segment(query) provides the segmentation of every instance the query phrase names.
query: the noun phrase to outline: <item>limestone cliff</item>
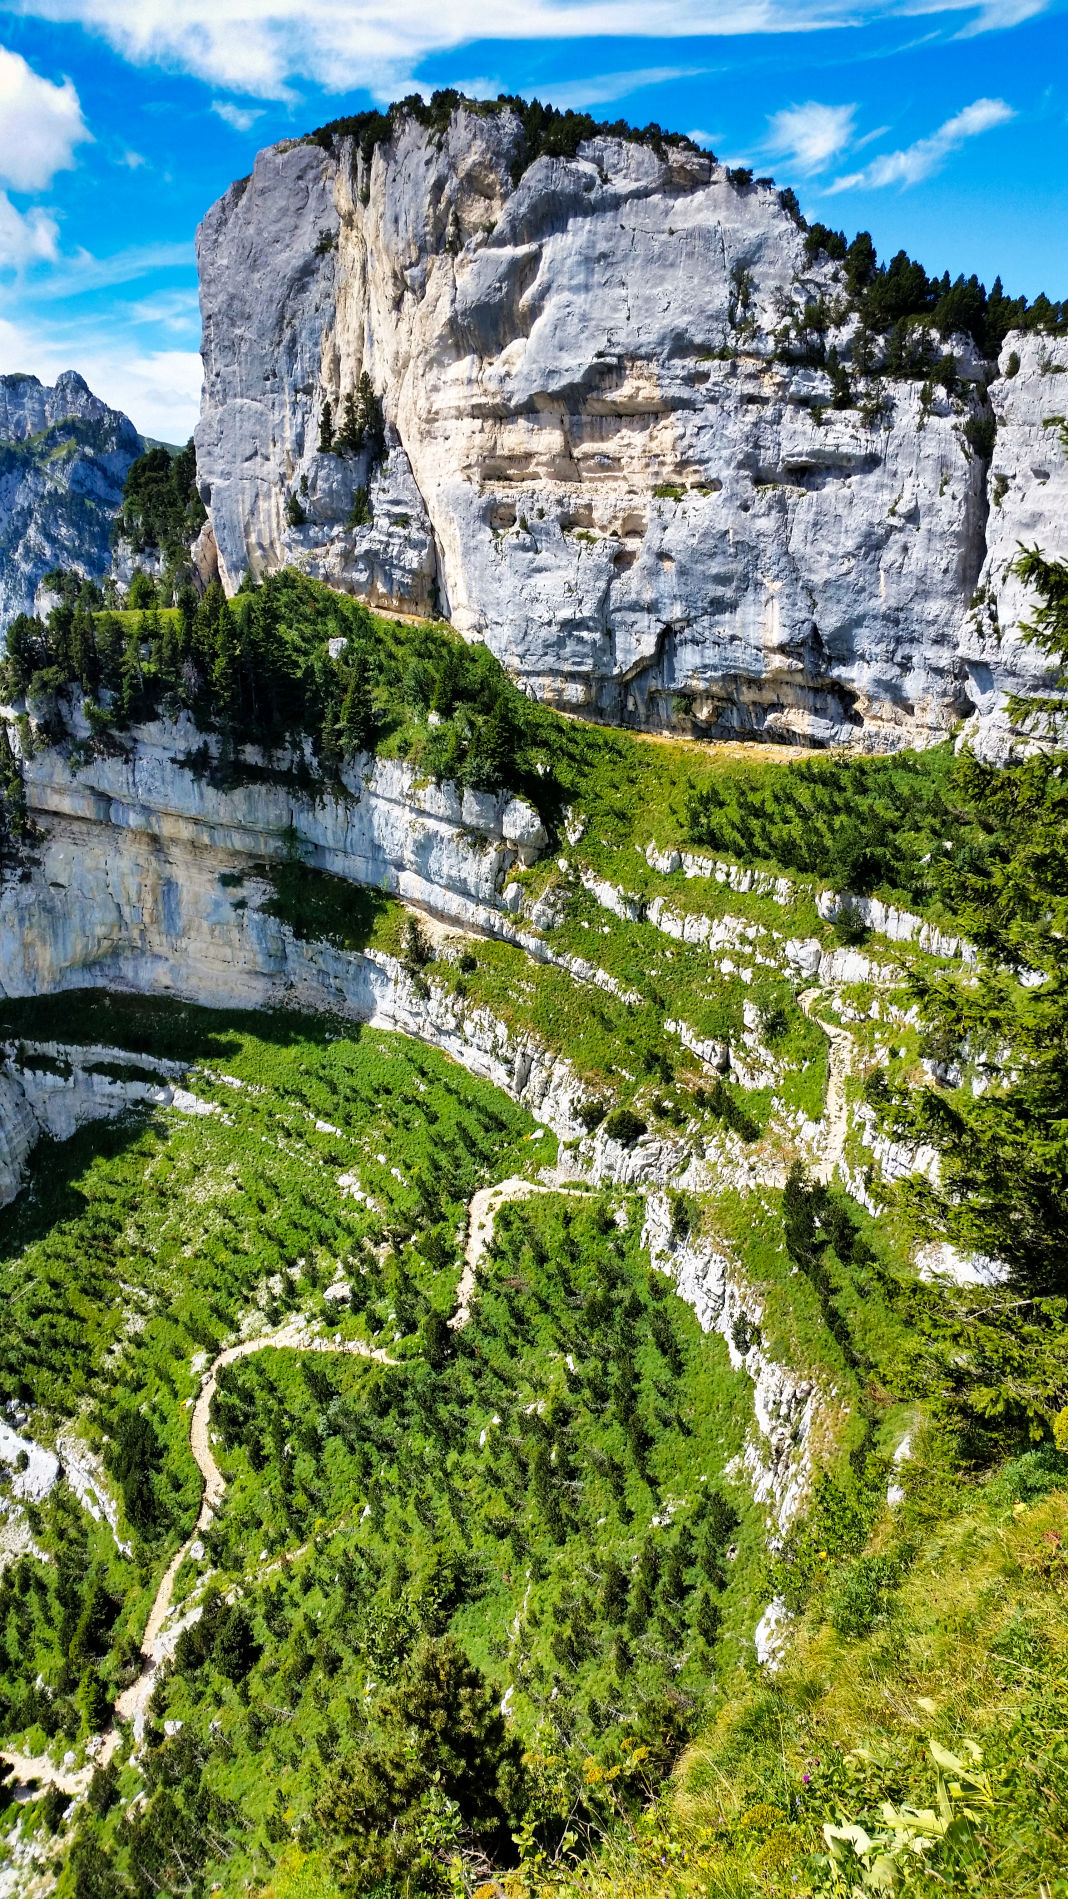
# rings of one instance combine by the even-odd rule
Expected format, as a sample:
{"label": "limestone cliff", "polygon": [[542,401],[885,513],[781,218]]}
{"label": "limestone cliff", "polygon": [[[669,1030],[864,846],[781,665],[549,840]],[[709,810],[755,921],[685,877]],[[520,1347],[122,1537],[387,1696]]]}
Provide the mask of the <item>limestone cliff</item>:
{"label": "limestone cliff", "polygon": [[1068,341],[1039,335],[1009,334],[1001,353],[990,395],[998,427],[989,476],[990,507],[986,533],[986,557],[969,609],[961,648],[968,665],[976,711],[971,727],[980,750],[995,758],[1004,754],[1006,733],[996,713],[1005,693],[1021,683],[1041,678],[1040,656],[1024,643],[1021,629],[1028,624],[1035,604],[1012,570],[1021,546],[1038,546],[1048,558],[1068,560],[1068,390]]}
{"label": "limestone cliff", "polygon": [[[936,737],[1019,673],[1015,645],[992,657],[968,615],[986,553],[987,467],[965,430],[984,414],[987,374],[969,340],[953,338],[959,389],[853,374],[852,407],[833,408],[829,375],[796,362],[806,307],[823,309],[824,339],[848,364],[856,329],[832,261],[805,262],[804,235],[768,184],[739,185],[706,154],[597,137],[572,160],[540,157],[512,184],[521,131],[513,113],[457,110],[440,136],[404,116],[368,161],[351,139],[275,146],[210,210],[198,234],[206,389],[197,439],[199,475],[227,583],[292,561],[346,589],[422,613],[438,603],[467,636],[481,636],[530,690],[554,703],[633,723],[882,746]],[[322,452],[324,403],[335,420],[365,371],[384,405],[386,456]],[[1042,375],[1033,351],[1017,383],[998,382],[996,408],[1011,433],[1016,394]],[[371,525],[349,526],[358,489],[370,486]]]}
{"label": "limestone cliff", "polygon": [[0,629],[20,612],[32,612],[38,585],[45,574],[56,567],[74,568],[89,577],[100,578],[111,565],[111,529],[130,464],[143,452],[144,442],[128,418],[93,395],[80,375],[67,371],[49,388],[30,375],[0,376]]}

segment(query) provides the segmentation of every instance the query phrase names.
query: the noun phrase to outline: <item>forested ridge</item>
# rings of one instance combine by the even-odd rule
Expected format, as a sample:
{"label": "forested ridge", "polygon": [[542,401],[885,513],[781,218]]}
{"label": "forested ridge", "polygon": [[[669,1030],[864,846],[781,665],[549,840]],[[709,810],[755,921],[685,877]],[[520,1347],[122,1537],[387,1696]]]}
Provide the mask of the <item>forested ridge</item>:
{"label": "forested ridge", "polygon": [[[929,276],[923,265],[901,250],[887,263],[880,263],[870,233],[860,232],[849,242],[844,233],[817,221],[809,224],[801,213],[795,192],[789,186],[779,193],[781,203],[805,234],[805,259],[811,266],[820,256],[842,264],[847,306],[857,310],[863,330],[875,335],[928,324],[946,340],[954,333],[968,333],[987,358],[996,356],[1009,329],[1062,333],[1068,326],[1068,303],[1040,294],[1033,299],[1006,293],[999,274],[989,292],[975,274],[950,279],[949,272]],[[591,114],[502,93],[492,100],[471,99],[454,89],[438,89],[427,102],[420,94],[410,94],[381,110],[374,109],[334,119],[305,136],[329,151],[339,137],[354,139],[365,166],[379,144],[388,143],[400,123],[409,118],[439,136],[447,130],[452,114],[460,107],[482,116],[507,111],[519,118],[521,145],[513,164],[513,183],[540,157],[575,159],[582,142],[609,137],[646,145],[662,157],[668,145],[698,150],[689,136],[667,131],[654,123],[638,129],[625,121],[598,121]],[[755,178],[751,168],[735,167],[727,175],[737,191],[774,184],[770,177]],[[899,332],[898,363],[891,363],[891,373],[909,368]]]}

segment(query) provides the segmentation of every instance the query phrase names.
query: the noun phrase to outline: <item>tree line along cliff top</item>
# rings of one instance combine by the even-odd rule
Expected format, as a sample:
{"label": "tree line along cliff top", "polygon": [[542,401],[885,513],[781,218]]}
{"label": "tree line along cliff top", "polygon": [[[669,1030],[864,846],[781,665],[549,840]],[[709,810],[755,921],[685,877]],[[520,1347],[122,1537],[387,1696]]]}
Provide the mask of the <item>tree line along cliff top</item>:
{"label": "tree line along cliff top", "polygon": [[[968,333],[988,359],[997,355],[1008,332],[1014,329],[1061,334],[1068,332],[1068,299],[1052,299],[1043,292],[1033,299],[1006,294],[999,274],[989,292],[975,273],[952,280],[948,272],[931,275],[902,248],[887,264],[880,264],[870,233],[860,232],[849,243],[844,233],[819,222],[808,224],[791,187],[777,192],[779,203],[805,235],[805,262],[812,266],[820,257],[842,265],[847,298],[866,329],[883,335],[900,322],[929,324],[943,335]],[[648,146],[661,157],[669,146],[692,152],[700,150],[689,136],[665,130],[655,121],[638,129],[624,120],[598,121],[591,114],[502,93],[494,100],[473,100],[452,88],[435,91],[428,102],[415,92],[381,110],[371,109],[334,119],[308,133],[305,140],[332,152],[340,139],[353,139],[366,166],[377,147],[388,143],[403,120],[412,119],[436,136],[443,136],[458,109],[483,117],[508,112],[516,117],[520,129],[511,166],[514,186],[539,157],[574,159],[585,141],[610,138]],[[755,178],[751,167],[729,167],[726,177],[738,192],[775,183],[770,177]]]}

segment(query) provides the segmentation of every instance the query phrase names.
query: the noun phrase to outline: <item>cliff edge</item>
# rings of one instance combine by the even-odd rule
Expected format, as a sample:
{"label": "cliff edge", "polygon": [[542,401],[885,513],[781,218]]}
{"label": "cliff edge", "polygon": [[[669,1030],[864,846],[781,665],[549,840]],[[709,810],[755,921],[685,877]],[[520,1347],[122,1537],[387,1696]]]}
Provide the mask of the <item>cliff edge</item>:
{"label": "cliff edge", "polygon": [[[989,438],[997,420],[995,463],[1028,485],[1015,437],[1019,401],[1052,403],[1066,345],[1035,336],[1007,341],[1025,360],[1017,378],[997,382],[969,337],[948,338],[937,374],[893,374],[884,352],[865,356],[841,265],[805,246],[805,232],[770,183],[745,182],[697,150],[597,136],[570,158],[541,156],[521,171],[522,127],[514,111],[456,108],[443,132],[401,113],[386,140],[366,150],[351,136],[273,147],[209,212],[198,233],[206,386],[197,442],[199,476],[227,585],[289,563],[376,603],[424,614],[439,606],[467,637],[481,637],[531,693],[560,707],[638,726],[880,748],[936,740],[977,707],[985,717],[1031,668],[1013,631],[1020,618],[1000,545],[1009,516],[996,501],[997,556],[988,562]],[[381,430],[350,427],[360,386],[381,404]],[[977,613],[976,594],[1007,605],[997,618]],[[1027,490],[1044,520],[1050,518],[1036,477]],[[1047,459],[1064,453],[1047,434]]]}

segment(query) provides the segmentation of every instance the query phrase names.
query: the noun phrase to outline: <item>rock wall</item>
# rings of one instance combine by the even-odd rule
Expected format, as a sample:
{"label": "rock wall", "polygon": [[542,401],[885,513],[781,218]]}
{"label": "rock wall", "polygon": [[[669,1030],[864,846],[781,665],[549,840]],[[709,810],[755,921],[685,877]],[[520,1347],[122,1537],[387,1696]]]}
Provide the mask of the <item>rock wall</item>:
{"label": "rock wall", "polygon": [[[279,785],[249,784],[222,791],[188,762],[203,740],[191,727],[160,724],[138,729],[126,753],[98,756],[77,771],[59,751],[42,750],[24,762],[27,807],[38,831],[27,876],[0,889],[0,996],[46,995],[86,986],[181,996],[221,1007],[265,1008],[285,1003],[342,1014],[427,1040],[522,1101],[566,1139],[584,1133],[576,1112],[585,1094],[568,1061],[522,1035],[512,1037],[487,1010],[454,1004],[438,989],[415,983],[394,957],[304,940],[263,906],[273,893],[267,872],[298,850],[304,859],[349,881],[409,898],[453,923],[499,934],[515,934],[498,892],[513,865],[530,858],[546,841],[535,811],[521,799],[415,785],[407,766],[377,760],[350,774],[352,801],[300,799]],[[9,1049],[0,1065],[0,1205],[16,1194],[41,1131],[63,1138],[85,1120],[118,1112],[133,1100],[198,1110],[180,1088],[176,1065],[155,1063],[159,1077],[116,1078],[93,1064],[109,1051],[90,1051],[71,1068],[60,1049]]]}
{"label": "rock wall", "polygon": [[[462,790],[452,784],[416,784],[413,769],[398,761],[359,759],[342,773],[351,796],[303,796],[268,774],[252,751],[249,780],[224,790],[212,781],[202,762],[214,745],[184,715],[177,724],[161,721],[135,729],[130,745],[80,763],[51,747],[37,752],[23,762],[29,815],[49,826],[49,849],[57,849],[63,821],[80,821],[99,876],[127,833],[138,837],[141,859],[148,865],[157,849],[162,863],[170,846],[204,854],[205,877],[283,862],[296,852],[305,862],[351,882],[404,897],[455,923],[503,933],[499,891],[513,865],[531,861],[548,840],[535,809],[522,798]],[[216,923],[225,933],[244,909],[239,889],[218,885],[187,920],[191,932]],[[28,910],[22,940],[3,947],[6,953],[36,963],[49,952]],[[90,910],[98,909],[83,862],[62,871],[58,864],[50,889],[84,877]],[[173,906],[189,911],[190,893],[167,884],[159,899],[168,917]]]}
{"label": "rock wall", "polygon": [[998,427],[989,476],[990,507],[986,535],[986,556],[968,612],[962,646],[969,670],[977,710],[966,731],[981,754],[1000,760],[1008,751],[1008,729],[1001,714],[1006,693],[1042,682],[1042,656],[1024,642],[1021,630],[1030,620],[1035,603],[1011,570],[1022,546],[1039,548],[1047,557],[1068,560],[1068,339],[1013,333],[1006,338],[990,395]]}
{"label": "rock wall", "polygon": [[749,1436],[739,1459],[757,1502],[769,1505],[769,1526],[775,1533],[786,1530],[807,1496],[817,1454],[826,1447],[833,1433],[836,1393],[766,1355],[759,1328],[764,1311],[753,1291],[745,1285],[721,1244],[706,1238],[682,1236],[673,1231],[669,1197],[654,1193],[647,1196],[642,1244],[648,1248],[652,1263],[673,1278],[679,1296],[692,1306],[703,1332],[718,1332],[724,1339],[733,1369],[743,1369],[753,1381],[755,1429]]}
{"label": "rock wall", "polygon": [[49,388],[30,375],[0,375],[0,631],[20,612],[32,612],[39,581],[54,567],[72,567],[89,577],[100,578],[111,564],[110,533],[129,466],[143,452],[144,442],[128,418],[93,395],[79,374],[66,372]]}
{"label": "rock wall", "polygon": [[[854,329],[832,263],[805,264],[803,236],[768,185],[739,186],[706,154],[595,139],[573,160],[540,158],[512,183],[521,130],[512,114],[457,111],[440,137],[406,118],[367,164],[351,141],[274,146],[207,214],[198,236],[206,377],[197,461],[226,583],[291,562],[368,598],[425,613],[437,600],[462,632],[485,641],[532,693],[616,721],[879,747],[938,737],[992,693],[991,659],[967,615],[986,554],[986,468],[964,435],[986,371],[963,338],[954,342],[965,393],[953,400],[914,381],[883,381],[881,408],[834,410],[827,374],[783,361],[782,332],[807,301],[824,297],[839,325],[826,333],[848,362]],[[336,415],[366,369],[385,406],[387,455],[375,471],[369,457],[320,452],[323,403]],[[356,487],[370,483],[374,525],[348,527]],[[1032,372],[997,386],[997,401],[1018,402]],[[994,684],[1016,679],[1019,655],[1006,647]],[[287,526],[289,497],[300,499],[306,524]]]}

